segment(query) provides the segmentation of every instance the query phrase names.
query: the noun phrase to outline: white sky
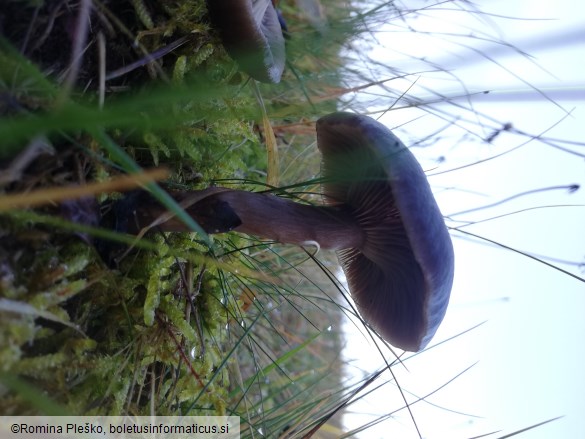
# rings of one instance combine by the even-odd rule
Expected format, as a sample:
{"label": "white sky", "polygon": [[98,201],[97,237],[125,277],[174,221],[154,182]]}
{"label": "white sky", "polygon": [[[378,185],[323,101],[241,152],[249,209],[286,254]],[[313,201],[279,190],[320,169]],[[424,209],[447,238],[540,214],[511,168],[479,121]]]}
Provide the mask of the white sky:
{"label": "white sky", "polygon": [[[585,284],[526,257],[502,249],[472,242],[453,232],[456,260],[455,282],[449,312],[433,343],[437,343],[484,321],[483,326],[405,362],[409,372],[400,367],[394,368],[404,389],[422,396],[436,389],[477,361],[474,367],[427,400],[453,410],[482,417],[474,418],[448,412],[423,402],[411,407],[424,438],[467,438],[501,429],[499,436],[560,415],[565,418],[518,436],[524,439],[585,437],[585,316]],[[492,0],[481,10],[513,17],[546,18],[555,20],[511,20],[451,12],[426,12],[426,18],[410,22],[419,30],[461,33],[464,26],[488,33],[529,52],[538,66],[509,48],[475,40],[458,39],[497,60],[499,67],[468,49],[418,34],[397,31],[395,27],[377,37],[380,43],[369,56],[405,70],[422,68],[394,50],[398,40],[402,52],[432,60],[453,71],[471,91],[495,90],[472,101],[474,109],[502,123],[511,122],[514,128],[537,135],[561,120],[569,110],[573,113],[545,134],[549,137],[585,142],[585,18],[577,1],[561,0],[550,2]],[[572,195],[563,189],[526,196],[494,208],[457,216],[453,219],[477,220],[530,207],[570,204],[574,206],[537,209],[471,226],[464,229],[520,250],[585,264],[585,160],[536,141],[496,159],[461,170],[438,175],[431,174],[493,156],[522,143],[528,138],[505,132],[490,144],[464,139],[456,129],[443,132],[443,140],[428,148],[413,148],[428,173],[445,216],[504,199],[527,190],[578,183],[582,188]],[[446,123],[430,115],[401,126],[424,113],[419,110],[390,111],[380,120],[411,144]],[[363,438],[418,437],[405,409],[378,427],[367,430]],[[383,414],[403,406],[396,388],[391,382],[352,410]],[[459,85],[445,75],[422,75],[409,93],[426,98],[425,86],[451,96],[463,93]],[[362,359],[355,369],[372,371],[384,364],[372,346],[353,330],[349,345],[362,349],[348,354]],[[514,75],[543,90],[557,100],[558,106],[538,95]],[[580,277],[585,277],[584,267],[553,262]],[[584,155],[585,146],[560,144]],[[353,428],[364,423],[363,416],[353,418]],[[411,8],[429,3],[404,1]],[[447,159],[440,164],[435,160],[442,154]],[[415,78],[409,78],[402,86],[410,86]],[[455,115],[451,105],[442,107]],[[492,131],[489,126],[483,133],[484,138]],[[470,112],[458,113],[470,118]]]}

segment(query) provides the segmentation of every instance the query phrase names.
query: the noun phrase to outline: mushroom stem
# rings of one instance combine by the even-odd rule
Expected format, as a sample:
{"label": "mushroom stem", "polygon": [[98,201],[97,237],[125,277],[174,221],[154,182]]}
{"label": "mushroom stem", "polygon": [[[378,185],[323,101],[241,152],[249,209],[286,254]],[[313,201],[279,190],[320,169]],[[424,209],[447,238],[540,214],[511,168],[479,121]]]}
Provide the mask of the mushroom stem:
{"label": "mushroom stem", "polygon": [[230,206],[243,223],[233,230],[243,233],[275,240],[279,242],[300,245],[306,245],[311,242],[317,242],[321,248],[328,249],[361,248],[364,239],[362,230],[347,207],[342,205],[338,206],[325,206],[301,204],[275,195],[249,192],[237,190],[232,190],[213,195]]}
{"label": "mushroom stem", "polygon": [[[324,206],[303,204],[270,194],[220,188],[205,191],[184,193],[174,196],[180,201],[192,198],[199,200],[184,208],[210,235],[231,230],[288,244],[305,245],[317,242],[320,248],[329,249],[361,248],[364,241],[364,233],[346,205]],[[135,224],[138,230],[149,225],[164,213],[162,207],[153,205],[153,201],[150,199],[137,201],[134,212]],[[174,217],[158,225],[164,231],[188,231],[188,227]]]}

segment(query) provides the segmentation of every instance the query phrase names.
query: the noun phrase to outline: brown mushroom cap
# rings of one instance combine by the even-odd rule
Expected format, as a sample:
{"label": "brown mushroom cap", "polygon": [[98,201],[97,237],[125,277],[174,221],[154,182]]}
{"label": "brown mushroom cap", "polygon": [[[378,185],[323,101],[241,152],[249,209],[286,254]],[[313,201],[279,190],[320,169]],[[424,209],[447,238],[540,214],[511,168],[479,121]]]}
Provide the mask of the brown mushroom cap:
{"label": "brown mushroom cap", "polygon": [[270,0],[207,0],[208,8],[213,24],[220,32],[224,46],[228,52],[238,63],[242,69],[255,79],[262,82],[279,83],[285,64],[285,44],[277,14]]}
{"label": "brown mushroom cap", "polygon": [[342,250],[338,252],[352,295],[363,318],[391,344],[404,350],[418,351],[424,348],[434,335],[446,312],[453,280],[454,268],[454,255],[450,237],[423,170],[413,155],[389,129],[369,117],[348,113],[334,113],[317,120],[318,146],[323,156],[324,193],[329,204],[343,204],[350,209],[365,233],[365,241],[362,247]]}

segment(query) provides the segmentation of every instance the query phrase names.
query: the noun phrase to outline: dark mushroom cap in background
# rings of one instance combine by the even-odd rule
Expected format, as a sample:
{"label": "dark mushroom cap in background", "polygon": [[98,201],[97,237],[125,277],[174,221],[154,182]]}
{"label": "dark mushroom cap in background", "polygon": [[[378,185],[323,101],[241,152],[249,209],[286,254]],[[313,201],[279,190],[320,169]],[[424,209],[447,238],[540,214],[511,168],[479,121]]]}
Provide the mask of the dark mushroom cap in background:
{"label": "dark mushroom cap in background", "polygon": [[344,249],[338,253],[351,293],[362,316],[383,338],[395,346],[408,351],[418,351],[426,347],[438,328],[446,312],[452,286],[454,270],[454,255],[450,237],[423,170],[413,155],[389,129],[369,117],[348,113],[334,113],[317,120],[318,146],[323,156],[324,194],[329,204],[346,204],[353,212],[364,231],[364,245],[359,249]]}
{"label": "dark mushroom cap in background", "polygon": [[285,64],[285,44],[278,16],[270,0],[208,0],[207,3],[213,25],[219,30],[224,45],[229,54],[235,59],[243,70],[255,79],[262,82],[279,83]]}

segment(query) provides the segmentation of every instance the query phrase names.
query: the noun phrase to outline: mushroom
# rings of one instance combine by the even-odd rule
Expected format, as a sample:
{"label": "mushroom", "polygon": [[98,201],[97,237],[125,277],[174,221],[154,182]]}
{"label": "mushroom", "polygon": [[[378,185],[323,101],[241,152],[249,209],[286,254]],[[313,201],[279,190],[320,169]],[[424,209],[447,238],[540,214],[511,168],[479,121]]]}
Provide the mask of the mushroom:
{"label": "mushroom", "polygon": [[270,0],[209,0],[207,3],[212,23],[219,31],[224,45],[229,53],[238,63],[242,69],[255,79],[262,82],[279,83],[285,64],[285,43],[278,15]]}
{"label": "mushroom", "polygon": [[[411,152],[389,129],[369,117],[348,113],[334,113],[317,120],[317,140],[322,156],[324,205],[303,204],[267,193],[258,193],[214,187],[205,190],[174,195],[208,233],[220,233],[230,230],[298,245],[317,244],[320,248],[337,250],[339,260],[345,273],[351,294],[363,319],[392,345],[407,351],[418,351],[426,347],[438,328],[446,312],[453,280],[454,256],[450,237],[423,170]],[[163,208],[148,200],[141,200],[135,210],[136,229],[146,226],[161,215]],[[159,222],[162,230],[179,231],[187,229],[181,222],[168,216]]]}

